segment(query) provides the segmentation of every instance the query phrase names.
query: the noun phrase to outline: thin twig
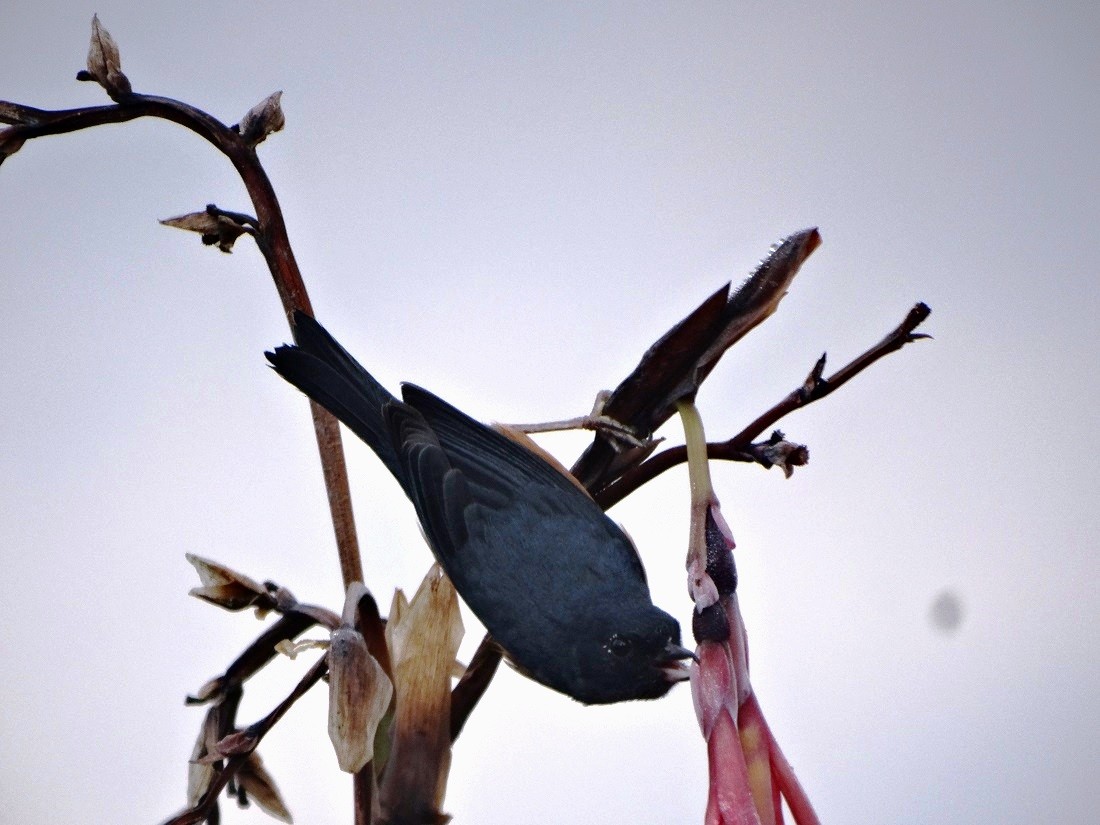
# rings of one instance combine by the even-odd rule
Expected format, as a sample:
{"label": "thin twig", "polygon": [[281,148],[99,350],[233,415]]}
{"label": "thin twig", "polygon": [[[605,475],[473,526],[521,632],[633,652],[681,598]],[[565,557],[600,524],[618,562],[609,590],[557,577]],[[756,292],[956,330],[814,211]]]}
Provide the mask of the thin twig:
{"label": "thin twig", "polygon": [[324,677],[328,670],[327,657],[321,657],[306,673],[288,696],[264,717],[246,728],[223,738],[218,744],[218,753],[208,755],[212,759],[226,758],[226,762],[198,802],[191,808],[166,821],[163,825],[191,825],[205,821],[215,806],[222,791],[246,763],[262,739],[297,701]]}
{"label": "thin twig", "polygon": [[[930,315],[931,309],[924,303],[918,303],[909,312],[904,320],[877,344],[829,377],[823,377],[825,362],[824,356],[818,360],[803,384],[761,415],[734,437],[724,442],[708,443],[707,448],[708,457],[714,459],[753,462],[770,466],[760,458],[762,445],[751,442],[791,412],[822,398],[834,391],[884,356],[900,349],[905,344],[931,336],[912,332]],[[663,472],[686,461],[687,452],[683,445],[666,449],[628,471],[611,484],[595,493],[593,497],[605,509],[609,508]]]}
{"label": "thin twig", "polygon": [[487,634],[480,644],[461,679],[452,691],[451,702],[450,734],[452,742],[459,736],[468,718],[490,684],[501,662],[502,654],[500,646]]}

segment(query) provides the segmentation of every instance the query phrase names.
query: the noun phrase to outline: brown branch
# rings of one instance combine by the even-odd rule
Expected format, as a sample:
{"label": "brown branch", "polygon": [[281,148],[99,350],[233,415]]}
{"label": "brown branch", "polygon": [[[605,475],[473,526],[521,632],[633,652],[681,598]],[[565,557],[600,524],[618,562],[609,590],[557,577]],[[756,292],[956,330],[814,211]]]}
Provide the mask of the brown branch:
{"label": "brown branch", "polygon": [[[724,442],[707,444],[708,458],[759,463],[767,467],[777,462],[766,453],[767,442],[754,444],[752,440],[790,413],[828,395],[883,357],[902,348],[905,344],[932,336],[912,331],[930,315],[931,309],[924,303],[918,303],[909,312],[904,320],[877,344],[829,377],[823,377],[826,360],[824,355],[818,360],[802,385],[761,415],[734,437]],[[631,469],[615,481],[594,494],[595,500],[606,510],[663,472],[687,460],[686,447],[679,446],[667,449]],[[800,460],[793,463],[805,463],[805,456]]]}
{"label": "brown branch", "polygon": [[502,653],[500,648],[490,635],[486,635],[481,642],[464,674],[452,691],[451,703],[450,735],[452,743],[459,736],[468,718],[490,684],[498,668],[502,658]]}
{"label": "brown branch", "polygon": [[265,716],[241,730],[224,737],[217,743],[217,753],[211,756],[230,757],[247,754],[254,751],[262,739],[297,701],[328,673],[328,663],[327,656],[323,656],[314,663],[287,697]]}
{"label": "brown branch", "polygon": [[246,728],[222,738],[217,744],[218,752],[204,757],[212,761],[225,758],[225,763],[197,803],[192,807],[166,821],[163,825],[193,825],[207,821],[222,791],[248,762],[250,756],[256,749],[262,739],[297,701],[324,677],[328,669],[327,657],[321,657],[306,673],[287,697],[265,716]]}
{"label": "brown branch", "polygon": [[[236,130],[197,108],[169,98],[139,94],[118,95],[116,105],[49,111],[0,100],[0,121],[13,125],[0,131],[0,161],[19,149],[26,140],[147,117],[159,118],[176,123],[200,135],[228,158],[243,181],[256,211],[255,239],[272,275],[284,312],[293,332],[292,315],[297,308],[313,315],[312,307],[290,243],[282,211],[273,187],[257,156],[255,148]],[[353,581],[362,581],[362,567],[339,428],[336,418],[312,401],[310,405],[330,507],[345,590]]]}

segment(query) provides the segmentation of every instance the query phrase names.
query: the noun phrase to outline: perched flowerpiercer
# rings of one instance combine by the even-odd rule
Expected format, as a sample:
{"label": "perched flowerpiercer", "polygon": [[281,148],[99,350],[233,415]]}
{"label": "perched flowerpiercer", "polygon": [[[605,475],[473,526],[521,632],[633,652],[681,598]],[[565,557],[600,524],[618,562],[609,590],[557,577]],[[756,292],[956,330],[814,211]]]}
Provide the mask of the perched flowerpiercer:
{"label": "perched flowerpiercer", "polygon": [[331,412],[372,448],[410,497],[433,552],[461,596],[519,670],[539,682],[588,705],[657,698],[688,675],[684,661],[694,655],[680,645],[680,629],[675,619],[652,604],[643,566],[630,539],[578,486],[545,460],[496,431],[476,421],[422,388],[404,383],[400,401],[387,391],[314,319],[299,311],[295,316],[297,346],[283,345],[265,355],[280,375]]}

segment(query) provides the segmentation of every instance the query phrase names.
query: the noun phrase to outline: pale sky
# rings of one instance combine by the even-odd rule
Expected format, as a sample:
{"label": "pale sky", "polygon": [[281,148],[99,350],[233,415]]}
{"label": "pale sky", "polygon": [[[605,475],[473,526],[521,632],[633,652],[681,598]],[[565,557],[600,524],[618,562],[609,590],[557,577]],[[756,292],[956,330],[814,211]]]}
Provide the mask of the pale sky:
{"label": "pale sky", "polygon": [[[654,339],[726,280],[740,281],[780,236],[816,224],[824,238],[775,316],[727,355],[698,398],[709,436],[725,439],[800,383],[823,350],[835,369],[878,340],[920,299],[931,305],[930,341],[910,346],[780,425],[812,458],[792,479],[745,464],[713,469],[734,536],[755,687],[763,708],[824,823],[1014,823],[1091,821],[1100,802],[1100,566],[1095,527],[1100,292],[1091,240],[1100,221],[1098,8],[1093,4],[477,3],[253,3],[8,0],[0,11],[0,98],[52,109],[108,102],[95,84],[79,84],[93,11],[116,38],[134,90],[180,98],[230,123],[280,88],[288,126],[261,148],[319,317],[387,385],[413,379],[481,419],[529,421],[577,415],[624,376]],[[262,259],[244,238],[230,257],[156,221],[206,205],[253,211],[227,162],[193,134],[166,122],[143,121],[30,142],[0,167],[0,297],[5,321],[0,426],[0,555],[7,578],[0,736],[0,819],[15,824],[157,822],[184,806],[187,759],[203,713],[182,699],[224,668],[263,626],[191,599],[190,551],[288,587],[301,599],[339,608],[343,594],[305,402],[265,367],[262,352],[289,336]],[[503,671],[457,742],[445,808],[460,823],[701,823],[706,791],[705,753],[685,686],[660,701],[591,709]],[[396,586],[413,592],[431,561],[401,491],[364,446],[348,443],[368,587],[387,605]],[[260,747],[298,823],[348,823],[351,780],[340,774],[325,732],[325,691],[314,691]],[[687,476],[681,467],[610,511],[638,542],[657,604],[691,626],[682,564],[687,540]],[[243,722],[267,713],[309,665],[277,663],[246,694]],[[946,590],[960,600],[961,625],[947,634],[931,622],[933,603]],[[569,464],[585,438],[565,436],[543,441]],[[271,821],[225,804],[223,823]],[[467,612],[466,657],[482,634]]]}

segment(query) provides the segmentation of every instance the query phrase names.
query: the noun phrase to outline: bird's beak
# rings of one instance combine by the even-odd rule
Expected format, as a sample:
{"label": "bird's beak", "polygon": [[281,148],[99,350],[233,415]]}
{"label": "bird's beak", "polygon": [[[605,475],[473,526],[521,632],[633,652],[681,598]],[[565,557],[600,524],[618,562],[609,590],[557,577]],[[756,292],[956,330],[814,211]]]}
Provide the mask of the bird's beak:
{"label": "bird's beak", "polygon": [[671,682],[683,681],[690,678],[690,665],[686,660],[698,662],[698,658],[694,652],[678,644],[670,642],[663,651],[659,659],[659,664],[667,679]]}

